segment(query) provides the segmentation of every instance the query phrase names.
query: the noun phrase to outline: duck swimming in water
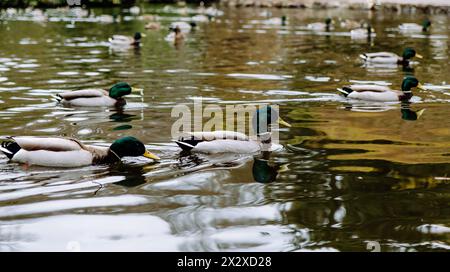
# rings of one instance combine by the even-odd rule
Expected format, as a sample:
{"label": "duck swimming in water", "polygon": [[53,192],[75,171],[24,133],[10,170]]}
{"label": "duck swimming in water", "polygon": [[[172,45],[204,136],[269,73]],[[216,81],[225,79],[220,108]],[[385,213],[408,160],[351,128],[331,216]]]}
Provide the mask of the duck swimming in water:
{"label": "duck swimming in water", "polygon": [[405,48],[401,57],[394,53],[390,52],[365,53],[360,55],[360,58],[366,62],[370,63],[391,64],[400,64],[406,66],[410,63],[410,60],[414,57],[416,57],[420,59],[424,58],[413,49],[413,48],[409,47]]}
{"label": "duck swimming in water", "polygon": [[268,148],[270,148],[271,138],[270,125],[277,123],[290,127],[290,124],[289,124],[280,118],[278,112],[270,106],[265,106],[255,111],[252,120],[252,126],[257,137],[256,141],[243,133],[231,131],[196,132],[187,133],[187,136],[181,137],[179,140],[175,141],[183,151],[197,152],[210,154],[221,153],[241,153],[246,154],[258,152]]}
{"label": "duck swimming in water", "polygon": [[415,77],[409,76],[404,78],[401,87],[401,91],[393,90],[386,86],[372,85],[351,85],[341,88],[336,89],[348,98],[370,101],[390,102],[393,101],[409,101],[413,95],[411,90],[416,87],[419,89],[426,90],[419,82]]}
{"label": "duck swimming in water", "polygon": [[124,157],[130,156],[135,157],[141,156],[155,160],[159,160],[159,157],[146,150],[144,144],[137,139],[129,136],[121,138],[113,142],[110,147],[101,147],[82,144],[79,140],[70,138],[56,137],[45,137],[21,136],[19,137],[9,137],[1,143],[0,150],[13,162],[23,163],[29,165],[34,165],[50,167],[79,167],[94,164],[103,164],[119,162]]}
{"label": "duck swimming in water", "polygon": [[57,94],[58,95],[53,96],[57,101],[65,105],[74,106],[85,107],[104,106],[102,107],[122,106],[126,104],[126,102],[123,96],[131,94],[134,91],[141,91],[143,90],[131,87],[128,83],[124,82],[119,82],[112,86],[109,90],[97,89],[86,89],[66,92]]}
{"label": "duck swimming in water", "polygon": [[110,44],[113,46],[139,46],[141,42],[142,37],[144,37],[144,34],[139,33],[141,32],[136,32],[134,36],[133,37],[129,36],[121,35],[114,35],[110,38],[109,39]]}

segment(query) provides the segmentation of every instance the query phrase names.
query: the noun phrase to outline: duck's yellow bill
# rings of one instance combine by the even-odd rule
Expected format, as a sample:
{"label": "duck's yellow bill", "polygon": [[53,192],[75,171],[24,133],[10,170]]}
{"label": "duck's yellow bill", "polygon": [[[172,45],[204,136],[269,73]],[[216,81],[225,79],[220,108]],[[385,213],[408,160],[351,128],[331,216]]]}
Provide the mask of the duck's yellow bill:
{"label": "duck's yellow bill", "polygon": [[423,56],[419,54],[416,53],[415,57],[420,58],[418,59],[423,59]]}
{"label": "duck's yellow bill", "polygon": [[144,157],[149,158],[155,160],[160,160],[160,158],[154,154],[150,152],[149,152],[147,149],[143,155]]}
{"label": "duck's yellow bill", "polygon": [[416,112],[417,116],[417,119],[419,119],[423,113],[424,113],[425,109],[422,109]]}
{"label": "duck's yellow bill", "polygon": [[278,123],[287,127],[291,127],[291,125],[285,121],[280,117],[278,119]]}
{"label": "duck's yellow bill", "polygon": [[423,90],[427,90],[423,85],[419,83],[417,86],[418,89]]}

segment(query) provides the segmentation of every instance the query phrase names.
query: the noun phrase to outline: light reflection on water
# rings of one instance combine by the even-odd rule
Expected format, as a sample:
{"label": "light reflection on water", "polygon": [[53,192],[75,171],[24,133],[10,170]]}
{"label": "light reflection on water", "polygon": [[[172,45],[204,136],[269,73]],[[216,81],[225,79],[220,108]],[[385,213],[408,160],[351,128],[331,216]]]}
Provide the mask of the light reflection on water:
{"label": "light reflection on water", "polygon": [[[286,14],[289,18],[287,26],[277,25],[254,9],[231,9],[213,22],[201,23],[182,46],[176,48],[164,40],[169,22],[188,20],[185,15],[161,14],[161,31],[148,31],[140,49],[110,48],[106,42],[112,34],[129,34],[143,30],[144,22],[130,18],[120,24],[100,24],[78,21],[70,28],[66,28],[68,20],[42,23],[10,20],[0,26],[0,101],[1,135],[59,135],[76,137],[88,143],[105,145],[124,135],[134,135],[146,143],[147,147],[164,159],[156,165],[128,159],[123,165],[95,166],[66,170],[21,166],[0,158],[0,250],[69,250],[72,241],[78,243],[81,250],[187,250],[191,251],[246,250],[291,251],[316,250],[366,250],[366,241],[380,241],[382,250],[449,250],[449,202],[449,71],[447,18],[436,15],[430,35],[400,33],[394,28],[404,21],[413,22],[418,19],[408,14],[398,17],[378,12],[372,20],[378,36],[373,40],[352,40],[348,31],[338,28],[331,33],[308,31],[305,26],[329,16],[368,20],[368,14],[348,11],[272,10],[274,18]],[[280,131],[282,150],[254,158],[240,155],[209,156],[180,154],[176,145],[171,142],[171,107],[179,103],[191,103],[201,97],[204,104],[275,103],[280,105],[281,115],[294,126]],[[415,75],[429,90],[417,92],[407,109],[414,112],[426,109],[419,120],[406,120],[405,106],[398,103],[368,103],[344,99],[335,92],[336,88],[348,83],[380,84],[398,88],[404,75]],[[107,87],[118,81],[126,81],[145,90],[143,95],[128,96],[124,109],[67,108],[52,102],[51,95],[71,89]],[[371,51],[391,51],[399,53],[408,45],[426,57],[410,67],[364,65],[358,61],[359,53]],[[149,6],[148,11],[163,10],[159,7]]]}

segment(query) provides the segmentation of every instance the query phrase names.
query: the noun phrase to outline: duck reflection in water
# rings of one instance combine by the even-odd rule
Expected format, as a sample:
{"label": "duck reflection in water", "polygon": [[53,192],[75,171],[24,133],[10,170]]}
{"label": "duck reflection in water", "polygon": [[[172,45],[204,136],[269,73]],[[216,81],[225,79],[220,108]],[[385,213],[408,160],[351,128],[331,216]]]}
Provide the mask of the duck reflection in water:
{"label": "duck reflection in water", "polygon": [[411,110],[410,105],[412,103],[407,102],[403,102],[401,106],[401,116],[403,120],[411,121],[415,121],[419,119],[423,114],[425,110],[426,109],[423,109],[416,111]]}
{"label": "duck reflection in water", "polygon": [[[137,119],[136,115],[134,114],[130,114],[124,113],[123,108],[124,107],[117,107],[116,109],[117,111],[110,115],[109,118],[111,121],[112,122],[126,123],[131,121]],[[131,125],[127,124],[121,124],[123,125],[116,126],[112,129],[115,130],[125,130],[130,129],[133,127]]]}
{"label": "duck reflection in water", "polygon": [[281,164],[270,161],[270,157],[272,152],[268,151],[262,151],[260,155],[255,156],[253,159],[252,174],[255,181],[259,183],[270,183],[275,182],[279,173],[284,172],[288,170],[288,164]]}

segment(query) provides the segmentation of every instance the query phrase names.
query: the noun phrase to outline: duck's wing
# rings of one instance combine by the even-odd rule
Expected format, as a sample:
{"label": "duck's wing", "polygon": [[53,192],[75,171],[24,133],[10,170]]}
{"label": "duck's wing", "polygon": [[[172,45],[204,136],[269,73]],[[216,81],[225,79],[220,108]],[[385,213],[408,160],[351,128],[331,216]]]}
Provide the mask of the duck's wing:
{"label": "duck's wing", "polygon": [[45,137],[23,136],[16,137],[10,137],[10,139],[16,143],[25,150],[30,151],[42,150],[58,152],[61,151],[76,151],[80,150],[85,149],[83,145],[77,140],[69,138],[55,137]]}
{"label": "duck's wing", "polygon": [[377,85],[363,84],[357,84],[359,85],[354,85],[346,86],[346,88],[348,88],[355,92],[364,92],[368,91],[375,92],[384,92],[393,91],[392,89],[386,86]]}
{"label": "duck's wing", "polygon": [[376,52],[374,53],[365,53],[360,55],[360,58],[367,61],[380,60],[380,61],[385,60],[398,60],[399,58],[399,56],[397,54],[389,52]]}
{"label": "duck's wing", "polygon": [[179,140],[175,141],[183,150],[188,151],[195,147],[200,143],[202,143],[208,147],[214,147],[214,145],[208,144],[217,141],[221,141],[221,143],[229,143],[230,141],[234,141],[249,142],[250,140],[248,136],[244,134],[239,132],[229,131],[215,131],[211,132],[194,132],[186,133],[186,135],[182,136]]}
{"label": "duck's wing", "polygon": [[100,89],[84,89],[86,90],[81,90],[66,92],[57,94],[57,95],[60,99],[71,100],[79,98],[84,98],[101,97],[106,95],[107,97],[108,93],[104,90]]}

